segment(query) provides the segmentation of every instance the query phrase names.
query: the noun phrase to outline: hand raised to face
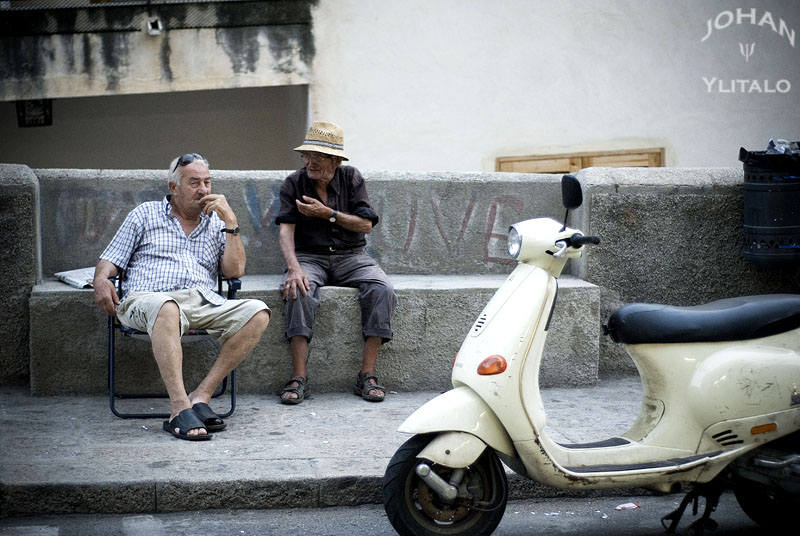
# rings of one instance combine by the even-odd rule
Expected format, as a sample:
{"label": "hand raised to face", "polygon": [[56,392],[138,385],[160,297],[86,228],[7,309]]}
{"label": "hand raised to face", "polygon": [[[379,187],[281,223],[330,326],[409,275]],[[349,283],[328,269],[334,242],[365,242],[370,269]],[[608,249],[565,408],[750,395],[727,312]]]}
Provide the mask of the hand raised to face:
{"label": "hand raised to face", "polygon": [[332,212],[332,208],[328,207],[318,200],[307,196],[302,196],[305,203],[295,199],[299,212],[308,217],[321,218],[325,219],[329,218]]}

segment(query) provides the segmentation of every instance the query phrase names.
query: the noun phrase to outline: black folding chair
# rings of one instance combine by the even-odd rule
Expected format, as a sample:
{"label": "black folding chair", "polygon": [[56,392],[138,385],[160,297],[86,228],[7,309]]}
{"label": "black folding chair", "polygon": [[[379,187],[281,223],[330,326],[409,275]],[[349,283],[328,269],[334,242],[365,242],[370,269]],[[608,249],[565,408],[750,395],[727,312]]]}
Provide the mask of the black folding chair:
{"label": "black folding chair", "polygon": [[[116,391],[116,332],[118,331],[124,336],[142,340],[149,341],[150,337],[147,333],[132,329],[121,325],[115,316],[108,316],[108,375],[109,403],[112,413],[118,417],[127,419],[148,418],[169,418],[170,414],[157,412],[143,413],[129,413],[118,410],[116,406],[117,399],[139,399],[168,398],[167,393],[120,393]],[[218,398],[226,392],[230,379],[230,407],[228,411],[218,415],[222,418],[226,418],[234,412],[236,405],[236,370],[234,370],[223,381],[220,387],[211,398]],[[236,278],[228,279],[220,276],[218,280],[218,293],[223,296],[223,281],[227,287],[227,299],[235,299],[237,291],[241,289],[241,280]],[[213,338],[204,330],[190,330],[184,337],[199,340],[203,338]],[[121,272],[118,276],[112,279],[118,287],[118,296],[122,299],[122,281],[125,273]]]}

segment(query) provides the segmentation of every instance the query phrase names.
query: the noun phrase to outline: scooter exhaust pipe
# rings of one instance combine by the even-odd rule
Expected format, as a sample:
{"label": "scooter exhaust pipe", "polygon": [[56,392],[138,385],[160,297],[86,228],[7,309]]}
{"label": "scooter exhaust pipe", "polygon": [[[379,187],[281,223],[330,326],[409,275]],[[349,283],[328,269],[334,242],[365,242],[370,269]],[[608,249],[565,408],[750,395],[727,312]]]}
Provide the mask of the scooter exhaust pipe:
{"label": "scooter exhaust pipe", "polygon": [[434,472],[431,469],[426,463],[421,463],[415,467],[416,474],[444,501],[449,503],[455,500],[458,495],[458,489],[447,482]]}
{"label": "scooter exhaust pipe", "polygon": [[[763,458],[755,458],[753,462],[756,466],[773,469],[778,469],[793,465],[800,461],[800,455],[797,455],[778,460]],[[797,473],[797,470],[793,466],[792,470]]]}

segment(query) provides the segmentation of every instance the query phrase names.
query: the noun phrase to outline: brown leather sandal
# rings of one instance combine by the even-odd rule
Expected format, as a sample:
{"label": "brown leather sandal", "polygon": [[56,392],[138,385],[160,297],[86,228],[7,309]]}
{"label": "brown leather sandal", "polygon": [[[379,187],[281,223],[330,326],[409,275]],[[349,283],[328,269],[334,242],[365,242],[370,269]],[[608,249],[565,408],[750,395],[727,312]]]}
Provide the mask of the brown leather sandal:
{"label": "brown leather sandal", "polygon": [[[305,398],[310,389],[306,378],[298,377],[292,377],[286,384],[280,393],[281,400],[281,404],[294,405],[300,404]],[[294,393],[298,398],[284,398],[283,393]],[[291,383],[296,383],[298,387],[293,387]]]}
{"label": "brown leather sandal", "polygon": [[[357,376],[357,380],[353,388],[354,395],[361,396],[364,400],[374,402],[380,402],[384,400],[386,391],[384,387],[377,384],[378,380],[377,375],[370,373],[359,373]],[[369,393],[374,390],[378,390],[383,391],[383,394],[378,395]],[[370,380],[374,380],[376,383],[370,383]]]}

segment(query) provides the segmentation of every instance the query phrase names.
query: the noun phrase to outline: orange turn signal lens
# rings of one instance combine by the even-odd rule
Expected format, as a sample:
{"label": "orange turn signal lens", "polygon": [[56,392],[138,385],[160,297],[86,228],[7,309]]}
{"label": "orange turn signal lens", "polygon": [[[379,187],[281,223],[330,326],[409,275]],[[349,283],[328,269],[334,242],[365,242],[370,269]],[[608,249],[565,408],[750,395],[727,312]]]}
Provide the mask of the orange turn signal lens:
{"label": "orange turn signal lens", "polygon": [[477,371],[478,375],[494,375],[504,373],[507,367],[507,362],[502,356],[496,355],[492,355],[483,360],[478,366]]}
{"label": "orange turn signal lens", "polygon": [[754,435],[770,432],[777,430],[777,423],[770,423],[768,424],[760,425],[751,428],[751,434]]}

